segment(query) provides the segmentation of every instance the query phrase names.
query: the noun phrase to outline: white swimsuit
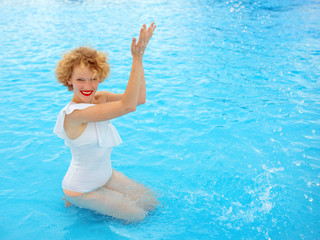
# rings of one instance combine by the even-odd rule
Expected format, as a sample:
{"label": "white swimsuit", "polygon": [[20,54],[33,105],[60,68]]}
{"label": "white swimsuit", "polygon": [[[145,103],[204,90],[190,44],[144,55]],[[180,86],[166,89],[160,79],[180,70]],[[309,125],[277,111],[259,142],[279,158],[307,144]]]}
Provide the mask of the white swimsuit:
{"label": "white swimsuit", "polygon": [[122,141],[115,127],[107,121],[99,122],[89,122],[81,136],[73,140],[69,139],[66,134],[64,128],[64,120],[66,114],[70,114],[77,109],[84,109],[92,106],[96,104],[85,104],[83,103],[79,104],[71,102],[62,109],[59,115],[53,132],[61,138],[65,140],[65,144],[70,147],[72,155],[72,160],[69,168],[62,182],[62,188],[69,190],[83,193],[90,192],[102,186],[108,182],[112,174],[111,160],[110,158],[113,146],[119,145]]}

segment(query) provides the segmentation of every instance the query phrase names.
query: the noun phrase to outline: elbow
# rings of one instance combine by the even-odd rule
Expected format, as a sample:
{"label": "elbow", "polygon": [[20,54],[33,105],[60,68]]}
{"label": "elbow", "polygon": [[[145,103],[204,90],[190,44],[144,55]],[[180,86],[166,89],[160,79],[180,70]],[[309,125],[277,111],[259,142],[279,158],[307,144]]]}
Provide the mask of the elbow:
{"label": "elbow", "polygon": [[127,102],[121,101],[122,108],[124,112],[124,114],[130,113],[131,112],[135,112],[136,110],[136,105],[132,104],[132,102],[130,103],[131,102]]}
{"label": "elbow", "polygon": [[140,100],[139,100],[137,104],[138,105],[142,105],[146,103],[146,100],[144,99]]}
{"label": "elbow", "polygon": [[133,107],[128,110],[131,112],[135,112],[136,110],[136,106]]}

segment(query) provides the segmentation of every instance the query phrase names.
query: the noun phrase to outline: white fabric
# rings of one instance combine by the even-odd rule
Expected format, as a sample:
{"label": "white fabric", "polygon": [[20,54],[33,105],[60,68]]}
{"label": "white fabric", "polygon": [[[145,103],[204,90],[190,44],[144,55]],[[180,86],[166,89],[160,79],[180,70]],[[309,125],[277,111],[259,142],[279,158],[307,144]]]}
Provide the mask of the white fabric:
{"label": "white fabric", "polygon": [[72,158],[70,166],[62,182],[62,188],[83,193],[92,191],[102,186],[108,182],[112,174],[111,159],[110,159],[113,146],[119,145],[122,141],[117,131],[113,125],[107,121],[97,122],[89,122],[81,136],[73,140],[69,139],[66,134],[64,128],[64,120],[66,114],[70,114],[75,110],[79,110],[94,106],[94,104],[79,104],[71,102],[66,106],[60,112],[53,131],[56,134],[61,138],[65,140],[65,144],[71,148]]}

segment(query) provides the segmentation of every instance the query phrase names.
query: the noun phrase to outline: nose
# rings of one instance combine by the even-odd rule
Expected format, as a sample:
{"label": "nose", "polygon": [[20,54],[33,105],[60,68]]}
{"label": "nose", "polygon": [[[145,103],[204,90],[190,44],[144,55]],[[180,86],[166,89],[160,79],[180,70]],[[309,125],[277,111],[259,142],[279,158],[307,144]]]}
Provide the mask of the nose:
{"label": "nose", "polygon": [[85,83],[85,88],[87,89],[91,89],[91,81],[90,80],[86,80]]}

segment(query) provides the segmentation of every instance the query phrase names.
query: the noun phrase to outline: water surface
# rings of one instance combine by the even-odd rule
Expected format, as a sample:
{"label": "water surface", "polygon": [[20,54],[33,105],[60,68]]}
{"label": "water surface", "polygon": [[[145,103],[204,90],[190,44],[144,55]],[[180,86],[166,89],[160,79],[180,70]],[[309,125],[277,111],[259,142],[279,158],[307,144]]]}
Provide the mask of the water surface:
{"label": "water surface", "polygon": [[[320,239],[320,170],[320,101],[319,96],[320,2],[311,0],[275,1],[201,1],[197,0],[159,1],[44,1],[0,1],[0,64],[1,97],[0,102],[0,234],[5,239],[95,239]],[[132,37],[137,37],[141,24],[156,21],[157,29],[145,54],[144,63],[147,85],[147,103],[135,112],[112,121],[123,140],[123,144],[113,150],[112,160],[114,168],[152,188],[160,194],[160,199],[165,205],[139,224],[126,225],[116,220],[74,207],[65,208],[62,199],[61,182],[70,162],[70,152],[52,131],[58,113],[73,97],[63,86],[58,85],[54,76],[54,69],[62,54],[71,49],[83,45],[95,47],[108,53],[111,66],[111,75],[99,89],[119,93],[124,91],[129,76],[131,64],[130,46]]]}

